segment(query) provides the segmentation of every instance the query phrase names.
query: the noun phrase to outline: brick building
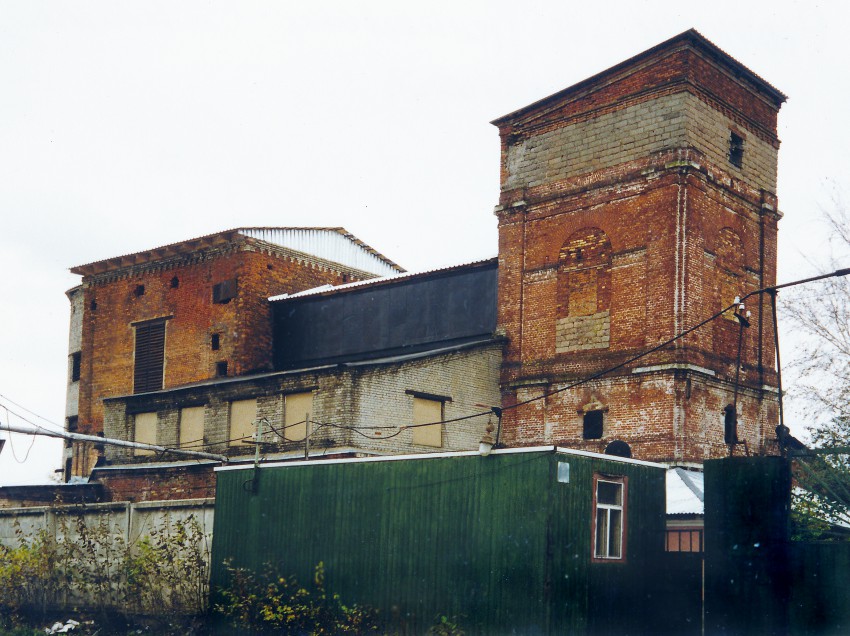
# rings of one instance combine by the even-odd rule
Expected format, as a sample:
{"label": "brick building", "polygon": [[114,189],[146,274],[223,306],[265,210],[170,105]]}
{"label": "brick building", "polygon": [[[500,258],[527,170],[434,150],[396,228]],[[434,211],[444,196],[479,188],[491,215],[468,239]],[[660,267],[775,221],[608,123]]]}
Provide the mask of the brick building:
{"label": "brick building", "polygon": [[[508,341],[501,379],[505,410],[505,440],[513,445],[548,443],[603,452],[611,443],[638,458],[684,463],[725,455],[723,408],[734,402],[739,323],[731,314],[636,361],[629,359],[668,340],[734,302],[734,298],[775,283],[778,209],[776,196],[777,150],[776,120],[784,95],[698,34],[690,30],[589,79],[494,121],[501,136],[501,194],[496,210],[499,226],[499,324]],[[740,414],[738,436],[751,452],[769,452],[778,415],[770,298],[748,302],[752,326],[744,331],[737,409]],[[620,366],[601,379],[570,389],[572,382]]]}
{"label": "brick building", "polygon": [[[496,312],[496,259],[419,274],[385,277],[276,297],[271,300],[273,343],[268,352],[275,362],[272,370],[229,377],[218,377],[142,393],[112,395],[103,399],[105,437],[143,442],[171,448],[195,449],[227,456],[231,462],[251,462],[255,457],[257,432],[261,435],[260,453],[263,461],[412,453],[476,449],[488,423],[497,421],[490,407],[498,405],[502,342],[494,337]],[[137,500],[209,497],[214,495],[215,479],[212,469],[218,462],[182,458],[141,449],[105,446],[103,460],[92,472],[92,479],[104,485],[111,498]]]}
{"label": "brick building", "polygon": [[[751,324],[745,330],[730,312],[682,338],[673,338],[733,303],[734,298],[775,283],[778,211],[776,198],[777,114],[785,96],[692,30],[578,84],[496,120],[502,143],[498,259],[412,275],[339,228],[244,228],[72,269],[84,279],[73,291],[68,424],[79,431],[169,446],[196,447],[250,461],[259,424],[264,425],[261,452],[269,458],[475,449],[488,422],[488,407],[501,404],[498,440],[511,447],[550,444],[687,466],[728,454],[723,409],[737,401],[739,452],[771,453],[778,410],[770,297],[747,301]],[[212,484],[211,464],[181,461],[137,451],[79,445],[67,472],[99,479],[116,498],[206,497]]]}
{"label": "brick building", "polygon": [[[70,271],[83,276],[81,288],[69,292],[72,308],[68,428],[87,434],[103,433],[103,400],[112,396],[145,393],[221,377],[238,376],[272,369],[270,306],[267,299],[271,295],[302,290],[324,284],[339,284],[402,272],[401,268],[341,228],[244,228],[215,234],[142,252],[75,267]],[[98,451],[89,444],[80,444],[74,449],[70,474],[88,476],[96,460]]]}

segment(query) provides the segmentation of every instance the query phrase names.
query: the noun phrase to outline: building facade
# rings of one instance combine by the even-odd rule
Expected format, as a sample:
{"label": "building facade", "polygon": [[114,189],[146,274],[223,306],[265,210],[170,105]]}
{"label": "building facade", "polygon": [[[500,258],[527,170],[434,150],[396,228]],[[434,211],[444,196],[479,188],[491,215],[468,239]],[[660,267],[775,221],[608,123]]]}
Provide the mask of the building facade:
{"label": "building facade", "polygon": [[[68,423],[79,431],[173,448],[198,448],[237,460],[471,450],[492,423],[496,442],[508,446],[554,445],[692,467],[713,456],[774,453],[777,398],[771,296],[751,296],[742,311],[722,311],[749,293],[776,283],[778,113],[786,96],[695,32],[690,30],[589,79],[494,121],[502,141],[498,259],[411,275],[340,228],[245,228],[74,268],[83,284],[69,293],[73,308]],[[177,461],[145,451],[77,445],[69,472],[111,483],[116,496],[157,497],[184,488],[184,496],[210,496],[212,465]]]}
{"label": "building facade", "polygon": [[[675,338],[750,292],[775,284],[777,223],[777,114],[785,96],[697,33],[691,30],[589,79],[494,121],[501,138],[501,191],[496,213],[499,225],[499,326],[508,341],[502,375],[505,440],[510,444],[555,444],[602,452],[611,445],[638,458],[676,463],[695,463],[730,453],[723,409],[737,407],[739,452],[769,453],[778,415],[771,297],[762,294],[746,301],[750,327],[744,330],[731,311],[682,338]],[[743,346],[738,369],[738,336]]]}
{"label": "building facade", "polygon": [[[324,284],[336,284],[398,273],[404,270],[340,228],[243,228],[72,268],[71,272],[82,275],[81,291],[73,293],[72,339],[79,330],[79,346],[77,375],[77,421],[68,420],[81,434],[102,434],[104,419],[104,400],[112,396],[146,393],[220,377],[236,376],[272,370],[270,306],[267,299],[271,295],[302,290]],[[77,444],[73,453],[72,474],[88,476],[101,452],[90,444]]]}

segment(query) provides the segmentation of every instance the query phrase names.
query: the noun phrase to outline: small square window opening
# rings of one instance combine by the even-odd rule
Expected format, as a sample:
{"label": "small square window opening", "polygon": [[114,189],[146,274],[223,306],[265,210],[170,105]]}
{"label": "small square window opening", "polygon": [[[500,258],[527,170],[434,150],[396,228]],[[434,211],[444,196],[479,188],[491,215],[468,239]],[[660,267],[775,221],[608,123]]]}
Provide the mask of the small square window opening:
{"label": "small square window opening", "polygon": [[216,377],[226,377],[228,372],[228,361],[220,361],[216,363]]}
{"label": "small square window opening", "polygon": [[587,440],[597,439],[601,439],[603,435],[603,410],[593,410],[585,413],[583,419],[583,438]]}

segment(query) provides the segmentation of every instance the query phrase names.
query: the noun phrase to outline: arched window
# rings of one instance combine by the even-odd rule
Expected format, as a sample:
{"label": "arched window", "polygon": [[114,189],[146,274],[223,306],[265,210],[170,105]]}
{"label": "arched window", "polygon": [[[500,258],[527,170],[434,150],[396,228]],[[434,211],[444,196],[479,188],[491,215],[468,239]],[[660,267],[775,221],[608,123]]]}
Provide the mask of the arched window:
{"label": "arched window", "polygon": [[611,245],[606,233],[597,228],[585,228],[572,234],[561,248],[559,255],[558,280],[558,316],[556,330],[556,353],[581,350],[605,348],[609,347],[610,315],[610,283]]}

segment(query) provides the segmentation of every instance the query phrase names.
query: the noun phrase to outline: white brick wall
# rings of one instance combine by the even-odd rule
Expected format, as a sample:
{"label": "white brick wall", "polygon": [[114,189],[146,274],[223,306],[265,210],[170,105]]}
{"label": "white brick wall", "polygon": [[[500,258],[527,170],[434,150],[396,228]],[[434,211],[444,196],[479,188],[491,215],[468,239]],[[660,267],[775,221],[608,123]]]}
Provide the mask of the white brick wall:
{"label": "white brick wall", "polygon": [[[197,406],[200,400],[205,403],[204,424],[205,451],[253,455],[253,446],[229,448],[229,401],[257,397],[257,417],[268,420],[264,440],[275,442],[276,446],[264,448],[264,453],[304,449],[303,442],[281,444],[276,430],[283,431],[285,394],[314,389],[313,402],[311,448],[317,450],[351,446],[375,452],[407,453],[437,450],[412,443],[413,431],[404,427],[411,425],[413,396],[409,391],[445,397],[444,420],[487,411],[485,406],[500,406],[499,375],[502,356],[500,343],[493,344],[413,360],[336,368],[305,373],[284,373],[236,382],[230,381],[191,389],[159,393],[150,397],[136,396],[108,400],[105,404],[105,436],[131,439],[133,428],[133,416],[127,413],[127,402],[133,402],[133,411],[158,411],[158,442],[169,447],[178,441],[179,409],[184,406]],[[443,450],[468,450],[477,448],[488,421],[487,415],[455,423],[446,423],[443,428]],[[132,450],[106,446],[109,461],[120,463],[132,459]],[[367,429],[366,426],[387,426],[391,429]]]}
{"label": "white brick wall", "polygon": [[[712,162],[756,187],[776,192],[777,150],[754,135],[740,130],[732,121],[689,92],[663,96],[588,120],[575,123],[523,139],[509,148],[507,155],[507,177],[502,190],[537,186],[611,167],[664,150],[691,146],[704,153]],[[737,168],[728,161],[729,139],[732,127],[745,135],[745,149],[742,169]]]}

